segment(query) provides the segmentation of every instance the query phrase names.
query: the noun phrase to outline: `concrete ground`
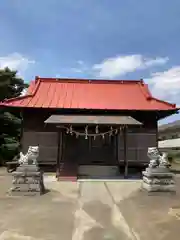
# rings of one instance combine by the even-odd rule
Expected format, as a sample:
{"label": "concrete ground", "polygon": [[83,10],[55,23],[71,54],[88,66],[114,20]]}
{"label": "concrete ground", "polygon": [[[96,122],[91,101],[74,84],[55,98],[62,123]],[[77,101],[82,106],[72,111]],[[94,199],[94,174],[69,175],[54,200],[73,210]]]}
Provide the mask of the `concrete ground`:
{"label": "concrete ground", "polygon": [[7,193],[11,186],[11,175],[7,175],[4,171],[0,171],[0,240],[73,240],[117,240],[115,239],[130,240],[134,239],[143,240],[165,240],[169,239],[174,240],[180,240],[180,178],[177,177],[177,195],[167,195],[149,196],[140,190],[141,181],[109,181],[99,182],[89,181],[73,183],[65,182],[56,182],[53,176],[45,176],[45,185],[49,192],[42,196],[34,197],[10,197]]}

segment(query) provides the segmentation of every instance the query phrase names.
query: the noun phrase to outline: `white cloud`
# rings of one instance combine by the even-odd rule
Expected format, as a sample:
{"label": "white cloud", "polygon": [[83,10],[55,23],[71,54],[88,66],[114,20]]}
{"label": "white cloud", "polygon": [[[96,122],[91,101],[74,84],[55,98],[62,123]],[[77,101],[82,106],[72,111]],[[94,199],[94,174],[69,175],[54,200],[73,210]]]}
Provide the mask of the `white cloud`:
{"label": "white cloud", "polygon": [[78,64],[80,65],[84,65],[84,62],[82,60],[78,60],[77,63]]}
{"label": "white cloud", "polygon": [[31,60],[24,56],[19,53],[13,53],[11,54],[10,54],[6,56],[0,57],[0,68],[3,68],[8,67],[13,70],[17,70],[18,71],[18,75],[24,75],[22,74],[26,71],[30,64],[34,64],[36,62],[33,60]]}
{"label": "white cloud", "polygon": [[144,80],[150,85],[152,92],[153,95],[159,98],[169,101],[179,104],[180,104],[180,66],[175,66],[166,71],[162,72],[160,72],[152,73],[150,78]]}
{"label": "white cloud", "polygon": [[28,89],[27,88],[22,91],[20,96],[23,96],[27,95]]}
{"label": "white cloud", "polygon": [[71,68],[71,71],[77,73],[83,73],[84,72],[83,69],[79,68]]}
{"label": "white cloud", "polygon": [[163,65],[167,63],[169,59],[168,57],[163,58],[159,57],[158,58],[152,59],[146,59],[145,64],[145,66],[150,67],[156,65]]}
{"label": "white cloud", "polygon": [[76,62],[77,67],[73,67],[69,69],[71,72],[78,73],[83,73],[81,74],[85,73],[88,73],[91,69],[83,62],[85,61],[79,60]]}
{"label": "white cloud", "polygon": [[142,55],[128,55],[126,56],[119,56],[112,58],[105,59],[104,61],[99,64],[96,64],[92,67],[97,77],[108,78],[113,78],[124,75],[131,72],[141,69],[143,69],[158,65],[162,65],[166,63],[169,59],[167,57],[163,58],[159,57],[152,59],[143,57]]}

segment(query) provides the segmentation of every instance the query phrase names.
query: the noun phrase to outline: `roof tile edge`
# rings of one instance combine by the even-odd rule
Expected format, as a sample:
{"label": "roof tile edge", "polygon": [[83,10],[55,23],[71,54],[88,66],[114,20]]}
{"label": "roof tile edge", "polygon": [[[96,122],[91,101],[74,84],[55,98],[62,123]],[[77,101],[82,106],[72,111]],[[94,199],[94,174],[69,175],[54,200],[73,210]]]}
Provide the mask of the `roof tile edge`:
{"label": "roof tile edge", "polygon": [[163,103],[170,106],[175,109],[176,107],[177,110],[180,109],[180,108],[177,107],[176,104],[167,102],[163,100],[157,99],[159,98],[152,97],[148,100],[155,100],[155,101]]}

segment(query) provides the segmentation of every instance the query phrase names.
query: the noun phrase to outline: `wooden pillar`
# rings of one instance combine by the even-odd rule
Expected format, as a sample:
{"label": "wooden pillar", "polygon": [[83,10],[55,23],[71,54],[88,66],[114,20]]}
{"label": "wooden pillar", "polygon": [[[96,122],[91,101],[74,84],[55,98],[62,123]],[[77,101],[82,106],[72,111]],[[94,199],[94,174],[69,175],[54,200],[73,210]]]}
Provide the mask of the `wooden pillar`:
{"label": "wooden pillar", "polygon": [[63,146],[62,148],[63,144],[63,133],[62,129],[58,129],[58,145],[57,154],[57,158],[56,173],[56,177],[59,177],[60,175],[60,163],[62,159],[62,154]]}
{"label": "wooden pillar", "polygon": [[124,147],[124,168],[125,166],[124,171],[124,177],[127,178],[128,176],[128,167],[127,152],[127,128],[126,125],[123,129],[123,133]]}
{"label": "wooden pillar", "polygon": [[156,119],[156,146],[158,149],[158,142],[159,136],[158,127],[158,123]]}
{"label": "wooden pillar", "polygon": [[115,151],[117,161],[118,161],[119,164],[120,162],[120,132],[118,132],[118,134],[114,137],[116,138],[115,141],[116,153]]}
{"label": "wooden pillar", "polygon": [[116,159],[118,163],[118,168],[120,173],[121,173],[120,160],[120,136],[121,138],[120,133],[119,131],[118,133],[115,137],[115,148],[116,146],[115,152],[116,150],[115,155]]}

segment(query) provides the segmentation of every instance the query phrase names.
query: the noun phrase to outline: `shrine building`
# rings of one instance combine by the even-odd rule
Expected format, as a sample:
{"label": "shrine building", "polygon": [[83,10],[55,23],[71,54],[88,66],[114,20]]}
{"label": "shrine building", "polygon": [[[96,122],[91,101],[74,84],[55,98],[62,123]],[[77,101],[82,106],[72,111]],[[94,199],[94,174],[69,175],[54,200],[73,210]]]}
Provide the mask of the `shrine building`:
{"label": "shrine building", "polygon": [[35,81],[31,82],[26,95],[4,101],[2,106],[15,109],[22,112],[23,120],[23,129],[21,142],[22,146],[22,151],[26,152],[29,146],[34,146],[39,145],[39,155],[38,162],[40,166],[52,166],[58,179],[63,180],[75,180],[79,178],[108,178],[121,176],[128,177],[132,166],[146,166],[149,161],[147,154],[148,147],[154,147],[158,145],[157,121],[178,112],[178,109],[175,104],[171,104],[153,97],[143,80],[134,81],[124,80],[98,80],[76,79],[56,79],[36,77]]}

